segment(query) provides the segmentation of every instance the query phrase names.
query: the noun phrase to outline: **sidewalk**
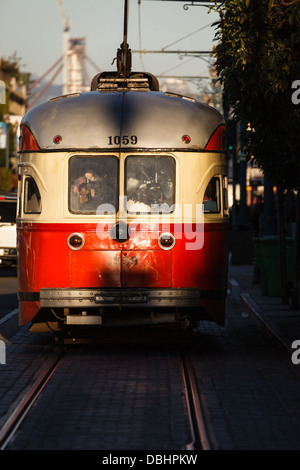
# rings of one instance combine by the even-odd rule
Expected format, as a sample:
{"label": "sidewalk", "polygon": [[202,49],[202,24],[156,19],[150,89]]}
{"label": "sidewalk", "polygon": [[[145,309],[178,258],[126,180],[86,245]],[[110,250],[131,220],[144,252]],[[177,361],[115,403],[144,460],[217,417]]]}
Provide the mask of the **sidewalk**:
{"label": "sidewalk", "polygon": [[228,278],[228,287],[234,297],[242,306],[245,312],[252,316],[253,319],[268,337],[287,353],[291,356],[292,352],[296,350],[291,347],[294,340],[300,340],[300,310],[291,310],[289,305],[282,305],[280,297],[263,296],[261,293],[261,285],[257,283],[253,283],[253,265],[239,266],[234,266],[229,263]]}

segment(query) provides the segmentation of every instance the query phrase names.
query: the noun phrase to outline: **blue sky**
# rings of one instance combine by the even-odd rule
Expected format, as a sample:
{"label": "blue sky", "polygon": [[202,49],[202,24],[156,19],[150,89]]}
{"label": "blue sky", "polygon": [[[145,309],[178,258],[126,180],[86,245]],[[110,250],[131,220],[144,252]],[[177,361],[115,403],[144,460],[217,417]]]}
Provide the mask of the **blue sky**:
{"label": "blue sky", "polygon": [[[30,72],[36,77],[43,75],[62,55],[62,18],[57,0],[0,0],[0,55],[6,59],[15,52],[21,58],[22,70]],[[141,0],[140,7],[137,0],[130,0],[129,7],[128,43],[132,50],[143,49],[157,50],[175,43],[167,49],[178,50],[211,50],[214,36],[214,29],[208,25],[219,18],[215,12],[207,13],[207,8],[191,6],[185,11],[183,5],[192,2]],[[123,24],[124,0],[62,0],[65,14],[70,20],[70,37],[86,37],[87,56],[98,65],[100,70],[116,69],[111,63],[123,38]],[[137,54],[133,54],[133,70],[143,70],[156,74],[207,75],[207,63],[203,59],[187,57],[180,59],[174,54],[145,54],[141,57]],[[91,77],[98,71],[90,67],[88,71]],[[55,83],[61,83],[60,75]],[[203,30],[191,35],[201,27]],[[191,36],[181,41],[187,34]]]}

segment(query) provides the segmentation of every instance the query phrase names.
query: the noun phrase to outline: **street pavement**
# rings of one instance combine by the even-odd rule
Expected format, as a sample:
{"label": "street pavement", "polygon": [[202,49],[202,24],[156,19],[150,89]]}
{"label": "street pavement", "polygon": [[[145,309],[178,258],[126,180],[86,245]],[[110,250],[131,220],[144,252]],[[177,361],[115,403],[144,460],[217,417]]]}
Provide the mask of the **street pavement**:
{"label": "street pavement", "polygon": [[[235,265],[229,264],[228,279],[228,287],[234,297],[242,306],[246,314],[251,315],[253,319],[263,331],[267,337],[275,343],[280,348],[291,356],[294,352],[294,359],[300,362],[300,356],[297,352],[300,348],[300,310],[295,310],[291,309],[290,305],[283,305],[280,297],[273,297],[262,294],[262,286],[260,282],[257,282],[257,275],[254,271],[254,265]],[[298,346],[296,341],[299,341]]]}
{"label": "street pavement", "polygon": [[[257,273],[254,269],[254,265],[233,265],[230,261],[228,272],[228,288],[233,296],[241,305],[246,314],[250,315],[269,339],[273,341],[281,348],[291,356],[298,349],[300,350],[300,310],[292,310],[289,305],[283,305],[281,302],[281,297],[273,297],[262,294],[262,285],[258,280]],[[17,309],[16,282],[16,271],[3,271],[0,282],[0,297],[1,301],[0,310],[0,318]],[[14,322],[13,328],[17,329],[17,314],[10,324]],[[2,329],[8,326],[1,325],[1,332],[4,337],[7,332]],[[299,341],[299,346],[294,342]],[[300,362],[300,352],[299,353],[299,364]]]}

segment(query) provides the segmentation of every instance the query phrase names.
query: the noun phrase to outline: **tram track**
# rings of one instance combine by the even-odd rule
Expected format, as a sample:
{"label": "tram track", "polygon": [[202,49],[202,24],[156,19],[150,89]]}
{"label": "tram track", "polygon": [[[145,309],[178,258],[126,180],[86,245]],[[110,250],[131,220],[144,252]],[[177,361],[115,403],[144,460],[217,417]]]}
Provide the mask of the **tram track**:
{"label": "tram track", "polygon": [[[145,355],[145,359],[131,359],[132,355],[121,355],[113,349],[109,354],[106,349],[97,350],[90,353],[86,348],[78,349],[72,349],[63,352],[58,350],[45,363],[40,371],[39,376],[25,393],[12,413],[7,418],[0,430],[0,450],[15,448],[27,448],[22,436],[32,418],[32,414],[43,413],[33,410],[34,405],[40,407],[40,398],[42,402],[47,400],[48,389],[63,387],[60,382],[62,375],[60,365],[63,370],[69,369],[69,364],[74,364],[75,368],[68,378],[72,383],[77,380],[75,374],[82,368],[86,370],[92,358],[95,362],[103,363],[98,369],[102,371],[98,377],[98,386],[102,386],[114,378],[122,362],[125,369],[137,368],[136,387],[132,390],[132,374],[126,381],[124,373],[119,377],[120,389],[125,386],[125,391],[128,395],[126,401],[126,412],[127,416],[134,415],[137,402],[143,403],[144,411],[149,416],[148,404],[159,400],[167,404],[164,400],[171,401],[178,400],[181,392],[181,404],[173,408],[173,413],[168,414],[163,410],[157,415],[168,416],[170,430],[173,422],[178,424],[178,417],[181,424],[180,433],[181,439],[176,438],[176,449],[191,451],[210,450],[211,445],[203,411],[203,405],[199,395],[191,357],[188,350],[168,349],[164,352],[157,353],[157,350],[138,349],[138,351]],[[161,358],[166,357],[166,363],[162,368],[168,371],[168,356],[172,357],[169,364],[173,366],[170,371],[175,386],[171,387],[172,396],[164,393],[169,379],[162,378],[157,354],[163,354]],[[127,420],[119,423],[119,427],[128,427],[128,436],[121,437],[129,442],[136,440],[134,430],[140,426],[139,422],[141,418],[137,415],[137,422],[130,425]],[[144,361],[145,367],[149,367],[149,379],[141,384],[138,377]],[[46,415],[44,420],[47,431],[43,445],[50,446],[49,433],[51,434],[51,419],[48,423]],[[154,429],[158,422],[149,417],[147,433],[152,436],[151,426]],[[107,362],[113,361],[115,370],[111,369],[113,378],[106,376],[107,366]],[[105,420],[111,432],[109,423],[116,411],[112,408],[107,413]],[[87,428],[93,427],[93,423],[88,416],[83,426]],[[103,398],[99,395],[98,402],[101,407]],[[158,367],[156,378],[151,374]],[[147,393],[140,394],[142,389],[149,389]],[[70,405],[77,407],[79,403],[71,402]],[[153,398],[151,390],[159,394]],[[165,394],[165,399],[160,396],[160,390]],[[62,400],[57,396],[57,407]],[[64,419],[70,419],[67,412]],[[91,391],[93,398],[95,400],[95,393]],[[110,388],[112,395],[116,392]],[[148,444],[146,438],[145,443],[146,449]],[[170,443],[173,438],[170,433]],[[159,440],[156,444],[159,450]],[[182,384],[179,388],[175,384]],[[109,405],[104,405],[108,410]],[[35,441],[32,437],[33,446]],[[100,410],[101,416],[104,412]]]}
{"label": "tram track", "polygon": [[186,352],[181,352],[182,369],[182,373],[185,391],[185,395],[187,407],[187,412],[192,440],[184,447],[188,450],[212,450],[212,445],[209,438],[209,434],[205,417],[203,410],[203,403],[201,403],[201,399],[197,387],[196,380],[190,355]]}
{"label": "tram track", "polygon": [[57,353],[54,357],[49,359],[44,365],[40,375],[27,391],[12,413],[10,414],[0,430],[0,450],[5,450],[9,445],[28,413],[44,389],[50,379],[61,362],[63,357],[63,353]]}

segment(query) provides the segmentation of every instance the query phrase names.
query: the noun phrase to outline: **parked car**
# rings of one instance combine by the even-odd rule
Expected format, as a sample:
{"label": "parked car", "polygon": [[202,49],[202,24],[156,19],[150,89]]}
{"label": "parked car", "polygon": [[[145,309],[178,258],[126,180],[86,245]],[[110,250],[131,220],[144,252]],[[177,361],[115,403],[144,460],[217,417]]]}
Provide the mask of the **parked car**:
{"label": "parked car", "polygon": [[17,263],[16,234],[16,219],[17,197],[16,193],[4,194],[0,194],[0,266],[15,266]]}

